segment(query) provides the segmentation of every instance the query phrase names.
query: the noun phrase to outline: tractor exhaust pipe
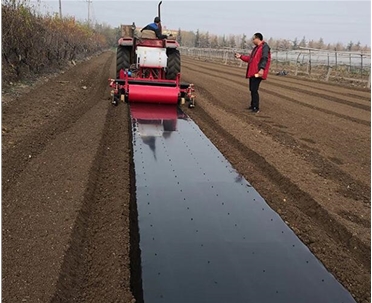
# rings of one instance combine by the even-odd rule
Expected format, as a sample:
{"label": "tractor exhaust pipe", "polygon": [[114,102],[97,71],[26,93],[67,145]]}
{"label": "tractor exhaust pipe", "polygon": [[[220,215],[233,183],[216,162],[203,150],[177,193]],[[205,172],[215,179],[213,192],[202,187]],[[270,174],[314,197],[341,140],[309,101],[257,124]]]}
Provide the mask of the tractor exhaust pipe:
{"label": "tractor exhaust pipe", "polygon": [[162,1],[160,1],[158,5],[158,16],[160,19],[161,20],[160,16],[161,17],[160,5],[161,7]]}
{"label": "tractor exhaust pipe", "polygon": [[[158,16],[161,21],[161,12],[160,7],[162,3],[162,1],[160,1],[158,5]],[[161,35],[162,33],[162,28],[161,23],[160,21],[159,28]]]}

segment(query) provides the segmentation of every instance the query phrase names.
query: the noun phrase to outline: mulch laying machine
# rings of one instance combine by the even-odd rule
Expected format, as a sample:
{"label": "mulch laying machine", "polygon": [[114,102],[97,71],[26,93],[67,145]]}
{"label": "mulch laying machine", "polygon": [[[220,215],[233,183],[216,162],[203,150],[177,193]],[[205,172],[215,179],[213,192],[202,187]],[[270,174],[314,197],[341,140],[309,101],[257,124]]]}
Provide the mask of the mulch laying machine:
{"label": "mulch laying machine", "polygon": [[[128,103],[143,103],[170,104],[179,105],[187,103],[190,108],[195,106],[195,93],[194,84],[181,83],[181,64],[180,53],[178,49],[179,45],[174,36],[171,35],[164,39],[158,39],[154,31],[148,30],[138,31],[134,23],[131,25],[122,25],[122,36],[118,41],[116,65],[116,79],[109,79],[111,90],[111,100],[113,105],[118,105],[120,101]],[[158,5],[158,16],[160,19],[160,8],[162,1]],[[160,23],[158,29],[162,32]]]}

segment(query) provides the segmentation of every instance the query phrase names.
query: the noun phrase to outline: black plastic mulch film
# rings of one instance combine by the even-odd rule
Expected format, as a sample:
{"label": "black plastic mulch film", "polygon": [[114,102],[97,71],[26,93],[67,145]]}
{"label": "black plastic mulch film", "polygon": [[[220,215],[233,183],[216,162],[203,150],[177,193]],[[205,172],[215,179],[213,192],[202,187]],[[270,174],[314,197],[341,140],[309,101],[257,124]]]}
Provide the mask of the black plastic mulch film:
{"label": "black plastic mulch film", "polygon": [[233,169],[231,165],[191,119],[178,108],[170,106],[131,104],[131,111],[133,138],[133,149],[141,256],[143,297],[145,303],[169,302],[184,303],[230,303],[278,303],[340,303],[355,302],[349,292],[335,279],[248,182]]}

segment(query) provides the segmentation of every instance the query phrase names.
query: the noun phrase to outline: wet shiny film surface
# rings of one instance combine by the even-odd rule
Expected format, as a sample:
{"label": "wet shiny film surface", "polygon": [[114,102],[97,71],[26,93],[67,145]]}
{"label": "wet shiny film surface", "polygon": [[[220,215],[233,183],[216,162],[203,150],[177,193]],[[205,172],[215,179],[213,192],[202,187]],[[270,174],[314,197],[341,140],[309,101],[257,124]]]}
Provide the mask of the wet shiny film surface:
{"label": "wet shiny film surface", "polygon": [[168,302],[187,303],[211,302],[216,303],[239,302],[266,303],[278,302],[293,303],[330,303],[355,302],[351,296],[324,267],[247,181],[233,169],[229,163],[192,120],[175,107],[165,106],[133,104],[131,108],[133,135],[133,145],[141,255],[143,296],[146,303]]}

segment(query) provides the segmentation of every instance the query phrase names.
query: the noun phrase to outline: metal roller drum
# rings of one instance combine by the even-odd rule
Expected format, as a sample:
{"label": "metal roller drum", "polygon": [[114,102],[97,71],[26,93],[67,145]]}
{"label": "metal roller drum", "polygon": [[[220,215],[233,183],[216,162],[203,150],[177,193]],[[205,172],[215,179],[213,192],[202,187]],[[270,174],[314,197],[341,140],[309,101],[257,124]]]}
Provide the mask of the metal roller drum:
{"label": "metal roller drum", "polygon": [[171,105],[167,106],[163,106],[158,104],[149,104],[137,103],[131,105],[131,115],[133,119],[139,119],[151,121],[152,120],[178,120],[178,114],[177,107]]}
{"label": "metal roller drum", "polygon": [[130,103],[150,103],[173,104],[177,104],[179,97],[179,87],[163,87],[144,85],[130,85],[128,95],[128,99]]}

